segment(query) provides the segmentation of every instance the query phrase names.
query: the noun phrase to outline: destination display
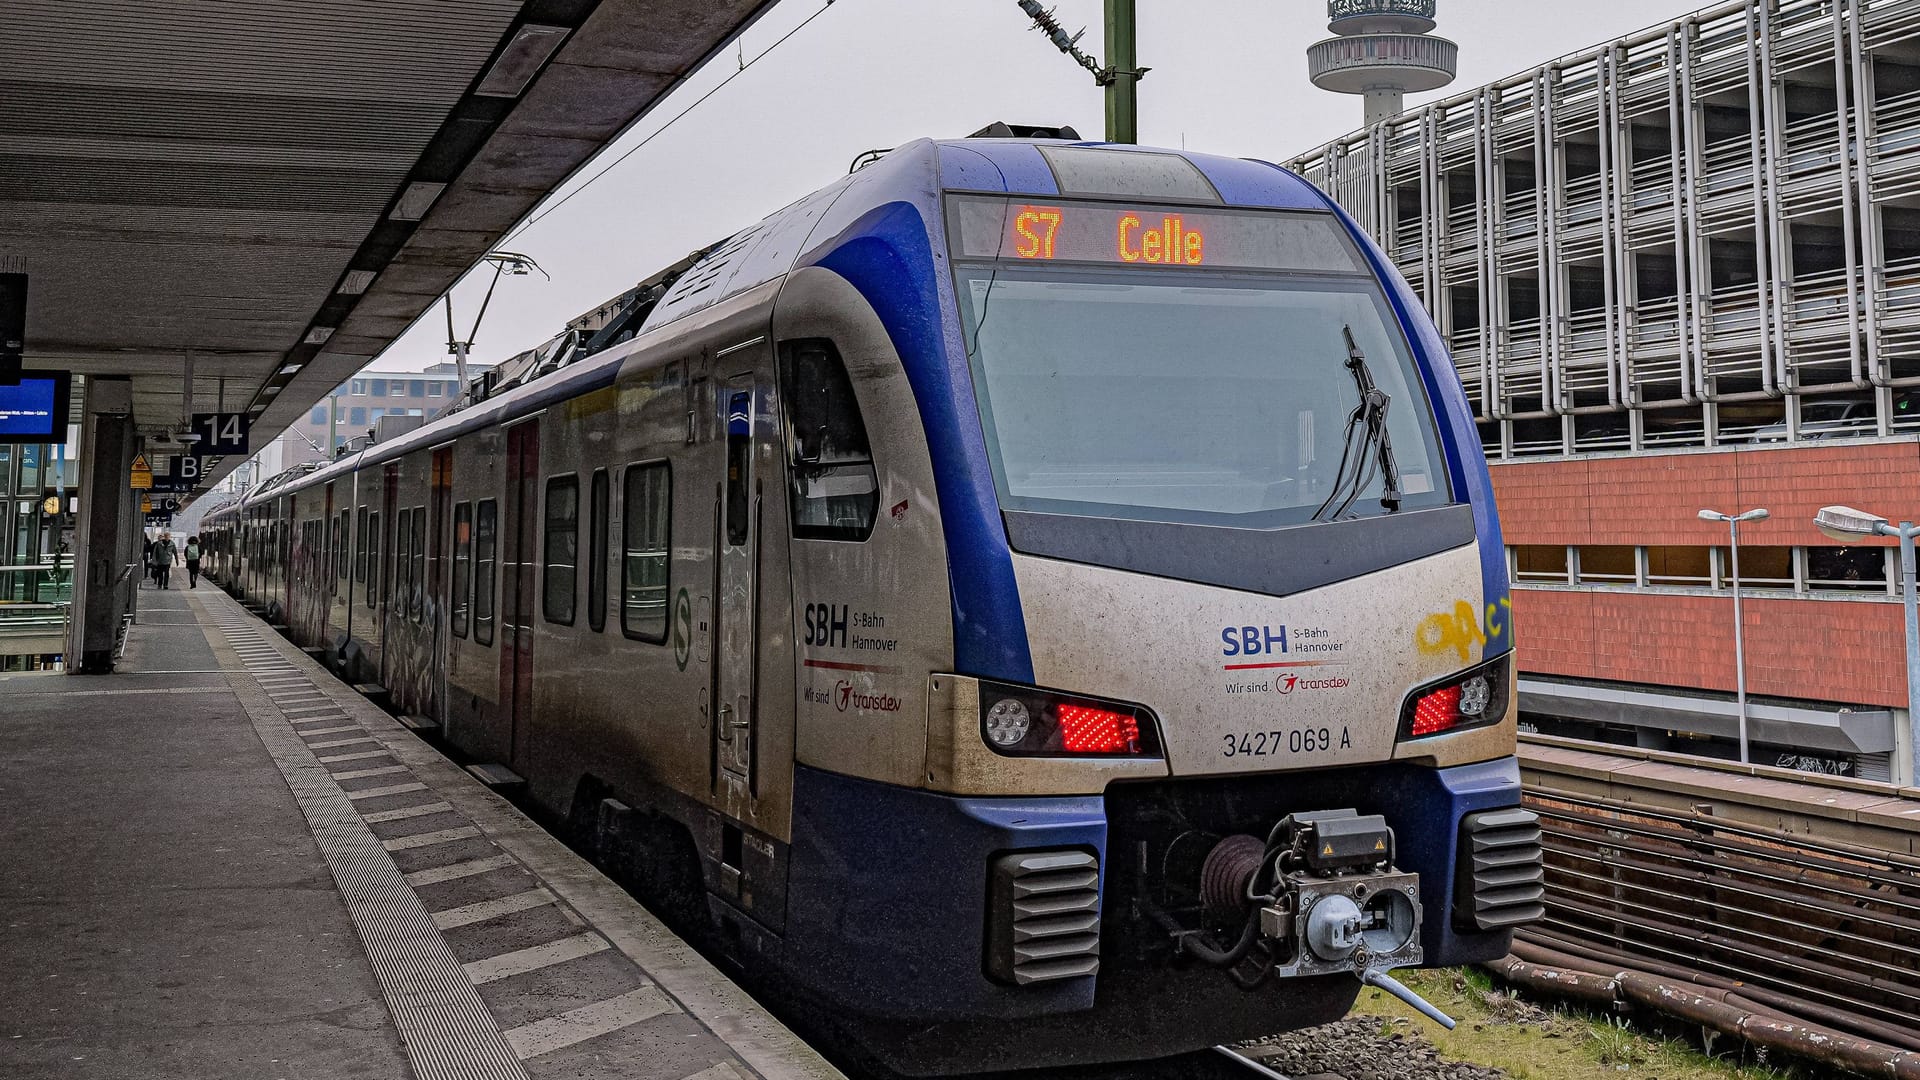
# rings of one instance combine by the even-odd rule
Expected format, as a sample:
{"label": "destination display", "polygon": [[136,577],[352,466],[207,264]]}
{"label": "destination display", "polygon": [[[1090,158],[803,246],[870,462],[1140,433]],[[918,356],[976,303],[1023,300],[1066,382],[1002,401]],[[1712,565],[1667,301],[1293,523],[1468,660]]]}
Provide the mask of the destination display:
{"label": "destination display", "polygon": [[953,205],[956,256],[1041,263],[1066,262],[1154,268],[1264,269],[1346,273],[1366,270],[1340,223],[1330,214],[1215,210],[1204,208],[1053,201],[1043,202],[960,196]]}
{"label": "destination display", "polygon": [[24,370],[17,385],[0,384],[0,442],[31,442],[36,443],[65,442],[71,377],[69,372]]}

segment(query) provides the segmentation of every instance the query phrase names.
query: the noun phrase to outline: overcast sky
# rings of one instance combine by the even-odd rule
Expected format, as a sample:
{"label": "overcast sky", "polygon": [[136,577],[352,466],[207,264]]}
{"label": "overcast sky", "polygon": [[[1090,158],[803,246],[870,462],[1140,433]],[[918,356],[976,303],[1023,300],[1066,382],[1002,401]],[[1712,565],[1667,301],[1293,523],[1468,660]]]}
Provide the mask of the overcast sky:
{"label": "overcast sky", "polygon": [[[567,321],[701,246],[715,242],[843,175],[856,154],[920,138],[963,136],[993,121],[1071,125],[1092,139],[1103,133],[1103,99],[1092,78],[1038,35],[1013,0],[836,0],[825,13],[570,201],[502,245],[533,257],[552,275],[504,278],[476,338],[475,360],[497,361],[548,339]],[[1140,142],[1277,161],[1296,155],[1359,127],[1361,100],[1317,90],[1307,80],[1305,49],[1327,35],[1324,4],[1311,0],[1139,0],[1139,62],[1152,70],[1140,86]],[[1461,44],[1459,79],[1445,91],[1412,97],[1412,104],[1447,96],[1686,13],[1685,0],[1534,0],[1528,3],[1440,0],[1437,33]],[[738,69],[738,55],[713,62],[553,197],[559,198],[655,131],[689,103]],[[446,359],[444,312],[438,305],[372,365],[381,370],[415,370]],[[750,60],[825,5],[823,0],[784,0],[741,40],[743,56]],[[1058,17],[1068,28],[1089,27],[1081,47],[1100,55],[1102,0],[1058,0]],[[475,272],[453,294],[457,328],[469,327],[490,274]]]}

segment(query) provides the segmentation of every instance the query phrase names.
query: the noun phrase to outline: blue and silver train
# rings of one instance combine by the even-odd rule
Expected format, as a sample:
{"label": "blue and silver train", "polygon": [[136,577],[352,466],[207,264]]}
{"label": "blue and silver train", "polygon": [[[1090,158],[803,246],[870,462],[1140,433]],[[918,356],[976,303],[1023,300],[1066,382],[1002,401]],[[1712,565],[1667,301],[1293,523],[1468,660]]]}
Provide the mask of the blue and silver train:
{"label": "blue and silver train", "polygon": [[1490,484],[1470,410],[1435,327],[1376,247],[1321,191],[1267,162],[1059,139],[981,138],[909,144],[700,254],[639,293],[629,341],[557,356],[421,429],[272,483],[206,519],[215,574],[353,677],[377,681],[461,753],[524,777],[527,794],[712,932],[745,965],[773,969],[900,1071],[1007,1068],[1157,1057],[1335,1019],[1390,969],[1481,961],[1505,954],[1513,926],[1540,914],[1539,829],[1520,805],[1507,573]]}

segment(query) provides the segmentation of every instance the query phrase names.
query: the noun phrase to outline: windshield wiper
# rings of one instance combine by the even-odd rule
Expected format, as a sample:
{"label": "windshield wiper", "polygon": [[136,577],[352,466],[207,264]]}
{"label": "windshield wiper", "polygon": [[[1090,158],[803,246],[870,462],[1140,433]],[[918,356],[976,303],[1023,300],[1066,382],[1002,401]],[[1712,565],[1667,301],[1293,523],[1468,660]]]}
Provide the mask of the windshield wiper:
{"label": "windshield wiper", "polygon": [[[1401,501],[1399,476],[1386,423],[1391,397],[1377,387],[1349,324],[1342,327],[1349,353],[1345,363],[1355,381],[1359,403],[1350,415],[1345,430],[1342,454],[1331,493],[1312,516],[1318,521],[1338,502],[1329,519],[1336,520],[1343,516],[1372,482],[1377,470],[1384,483],[1380,501],[1386,512],[1397,512]],[[1362,436],[1358,455],[1354,456],[1356,431]]]}

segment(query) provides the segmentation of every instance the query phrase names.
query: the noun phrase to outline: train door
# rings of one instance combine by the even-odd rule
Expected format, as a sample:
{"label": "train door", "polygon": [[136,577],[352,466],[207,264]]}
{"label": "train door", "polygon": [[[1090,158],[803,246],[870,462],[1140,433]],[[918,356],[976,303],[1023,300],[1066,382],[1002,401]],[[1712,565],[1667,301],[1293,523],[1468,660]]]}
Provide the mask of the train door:
{"label": "train door", "polygon": [[725,389],[724,477],[717,523],[716,556],[718,625],[713,675],[716,722],[713,727],[716,792],[725,787],[744,788],[750,797],[756,785],[754,744],[758,718],[757,673],[758,613],[756,579],[761,543],[758,480],[753,474],[757,389],[755,377],[749,374],[730,378]]}
{"label": "train door", "polygon": [[511,766],[522,767],[526,757],[525,748],[531,733],[537,520],[538,508],[539,422],[525,421],[507,430],[507,489],[502,512],[503,569],[500,699],[507,716]]}

